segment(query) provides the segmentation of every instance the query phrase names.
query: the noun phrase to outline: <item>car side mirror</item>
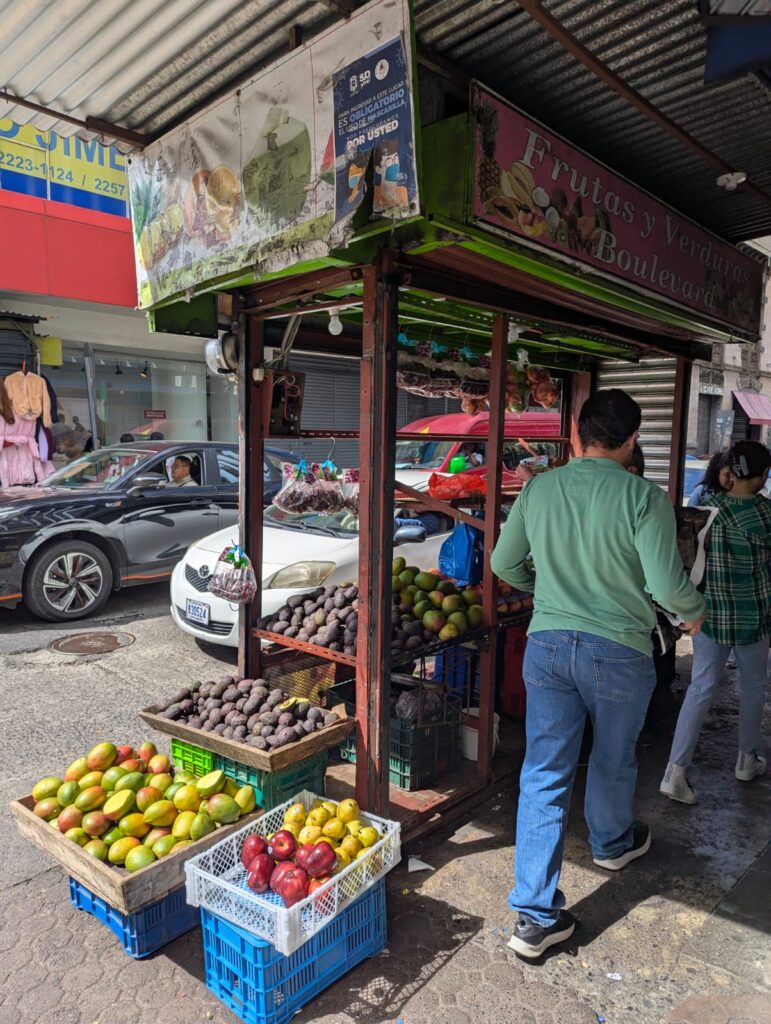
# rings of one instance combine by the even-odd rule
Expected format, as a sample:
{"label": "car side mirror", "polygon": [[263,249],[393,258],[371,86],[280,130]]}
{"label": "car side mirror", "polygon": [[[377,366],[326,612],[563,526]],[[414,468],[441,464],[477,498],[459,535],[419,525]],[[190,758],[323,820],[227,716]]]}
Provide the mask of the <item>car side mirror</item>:
{"label": "car side mirror", "polygon": [[394,534],[394,545],[413,543],[423,543],[426,539],[427,534],[424,526],[417,524],[413,526],[402,525],[397,528]]}
{"label": "car side mirror", "polygon": [[165,480],[157,474],[141,474],[134,478],[131,485],[129,493],[134,494],[138,494],[148,490],[156,490],[165,488],[166,484]]}

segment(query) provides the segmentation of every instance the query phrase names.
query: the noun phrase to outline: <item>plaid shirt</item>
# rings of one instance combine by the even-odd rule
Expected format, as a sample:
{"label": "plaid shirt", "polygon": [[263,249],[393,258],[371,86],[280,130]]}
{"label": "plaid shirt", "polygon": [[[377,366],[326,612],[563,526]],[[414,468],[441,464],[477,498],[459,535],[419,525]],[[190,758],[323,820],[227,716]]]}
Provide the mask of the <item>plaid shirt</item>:
{"label": "plaid shirt", "polygon": [[704,504],[721,508],[708,535],[709,547],[705,575],[704,595],[707,605],[707,617],[703,630],[715,643],[725,646],[743,646],[753,644],[769,634],[769,617],[771,610],[771,501],[759,495],[749,498],[734,498],[727,494],[719,494]]}

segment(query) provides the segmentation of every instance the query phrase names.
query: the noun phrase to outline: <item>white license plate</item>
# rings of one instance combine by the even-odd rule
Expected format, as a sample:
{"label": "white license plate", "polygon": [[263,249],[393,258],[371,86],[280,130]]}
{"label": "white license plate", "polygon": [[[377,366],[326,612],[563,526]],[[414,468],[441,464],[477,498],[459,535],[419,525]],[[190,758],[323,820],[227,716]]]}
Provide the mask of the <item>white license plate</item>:
{"label": "white license plate", "polygon": [[208,626],[210,615],[210,606],[206,603],[190,599],[186,599],[186,616],[189,621],[193,623]]}

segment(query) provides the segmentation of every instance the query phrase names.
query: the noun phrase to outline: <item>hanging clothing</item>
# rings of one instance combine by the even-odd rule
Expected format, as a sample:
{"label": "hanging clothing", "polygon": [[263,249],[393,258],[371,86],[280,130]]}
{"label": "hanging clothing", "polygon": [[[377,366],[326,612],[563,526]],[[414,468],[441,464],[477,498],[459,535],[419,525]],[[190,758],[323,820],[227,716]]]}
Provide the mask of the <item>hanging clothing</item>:
{"label": "hanging clothing", "polygon": [[5,423],[14,423],[14,418],[11,401],[4,384],[3,378],[0,376],[0,419]]}
{"label": "hanging clothing", "polygon": [[37,422],[36,439],[39,451],[39,455],[43,477],[46,478],[56,471],[52,460],[56,449],[52,430],[44,426],[39,418]]}
{"label": "hanging clothing", "polygon": [[36,420],[19,418],[14,425],[9,425],[2,421],[2,448],[0,448],[0,484],[2,488],[40,483],[51,473],[45,471],[40,461],[38,445],[35,440]]}
{"label": "hanging clothing", "polygon": [[20,371],[5,378],[5,387],[10,399],[15,416],[22,419],[35,421],[38,417],[42,417],[44,426],[51,428],[52,423],[49,393],[43,378],[34,373],[25,373]]}
{"label": "hanging clothing", "polygon": [[45,375],[41,375],[43,380],[45,383],[49,398],[50,408],[50,414],[52,423],[58,423],[58,402],[55,390],[49,380]]}

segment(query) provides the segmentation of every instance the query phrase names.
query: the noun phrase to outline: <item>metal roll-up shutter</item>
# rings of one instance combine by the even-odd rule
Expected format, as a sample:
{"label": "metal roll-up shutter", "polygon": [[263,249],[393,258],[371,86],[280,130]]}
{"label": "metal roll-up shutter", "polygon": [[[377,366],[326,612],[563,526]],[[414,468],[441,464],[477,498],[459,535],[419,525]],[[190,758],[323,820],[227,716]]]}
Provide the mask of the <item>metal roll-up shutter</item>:
{"label": "metal roll-up shutter", "polygon": [[715,396],[704,394],[698,394],[696,445],[697,454],[701,456],[711,451],[714,416]]}
{"label": "metal roll-up shutter", "polygon": [[621,388],[638,402],[642,410],[640,443],[644,453],[646,465],[646,478],[667,490],[668,485],[673,437],[673,422],[676,370],[676,359],[664,357],[645,357],[635,364],[618,361],[602,361],[595,376],[594,389]]}
{"label": "metal roll-up shutter", "polygon": [[[321,357],[303,353],[292,353],[289,364],[291,369],[306,374],[305,389],[301,423],[304,430],[321,429],[333,427],[344,430],[358,430],[360,425],[360,359],[351,357]],[[454,399],[428,398],[398,390],[397,395],[397,429],[415,420],[460,411],[460,402]],[[339,467],[359,466],[359,444],[357,440],[340,439],[335,442],[333,459]],[[330,440],[317,441],[307,441],[302,444],[302,454],[306,459],[324,460],[333,448]],[[299,453],[300,442],[296,442],[294,446]]]}
{"label": "metal roll-up shutter", "polygon": [[36,351],[34,345],[25,334],[12,328],[0,327],[0,377],[4,377],[21,369],[25,359],[29,369],[34,369],[36,365]]}
{"label": "metal roll-up shutter", "polygon": [[[289,363],[291,369],[305,373],[305,390],[301,420],[302,428],[308,430],[330,428],[346,430],[359,430],[360,375],[358,359],[342,357],[322,357],[299,353],[291,355]],[[340,440],[335,442],[332,457],[336,465],[341,468],[359,466],[359,444],[357,440]],[[333,448],[331,440],[304,441],[301,454],[307,459],[324,460],[329,456]],[[294,442],[296,450],[300,443]]]}

